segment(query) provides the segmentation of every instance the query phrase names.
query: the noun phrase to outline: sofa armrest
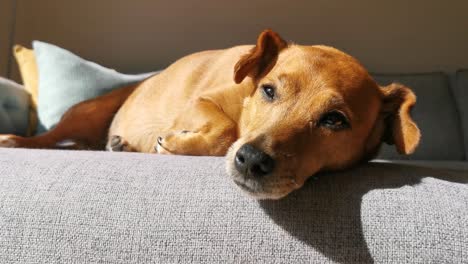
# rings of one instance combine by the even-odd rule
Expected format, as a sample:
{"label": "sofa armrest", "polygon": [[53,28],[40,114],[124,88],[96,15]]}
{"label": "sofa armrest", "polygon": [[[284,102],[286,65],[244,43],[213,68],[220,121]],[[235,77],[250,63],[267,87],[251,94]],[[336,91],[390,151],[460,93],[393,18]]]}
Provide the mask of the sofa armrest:
{"label": "sofa armrest", "polygon": [[122,263],[313,263],[343,262],[348,263],[412,263],[416,262],[459,263],[468,260],[468,173],[467,166],[459,166],[459,171],[427,168],[420,166],[374,162],[342,173],[324,174],[312,179],[301,189],[278,201],[256,201],[241,193],[225,173],[224,158],[171,156],[149,154],[7,149],[0,149],[0,257],[4,262],[35,263],[82,263],[99,262]]}

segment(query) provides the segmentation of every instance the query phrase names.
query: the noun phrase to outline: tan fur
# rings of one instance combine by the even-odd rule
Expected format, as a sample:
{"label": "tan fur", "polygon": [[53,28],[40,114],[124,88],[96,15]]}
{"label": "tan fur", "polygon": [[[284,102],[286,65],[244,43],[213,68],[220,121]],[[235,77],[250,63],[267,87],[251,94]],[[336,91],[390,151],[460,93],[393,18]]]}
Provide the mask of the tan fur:
{"label": "tan fur", "polygon": [[[258,198],[279,198],[302,186],[308,177],[319,171],[343,169],[373,157],[377,152],[382,141],[395,145],[401,154],[411,154],[419,142],[420,132],[408,113],[415,102],[415,96],[407,87],[395,84],[388,87],[379,87],[355,58],[333,48],[324,46],[303,46],[286,43],[277,33],[267,30],[259,34],[256,46],[237,46],[229,49],[199,52],[180,59],[161,73],[143,82],[131,93],[122,92],[112,100],[124,102],[110,124],[110,119],[104,119],[99,131],[110,126],[108,134],[109,138],[117,136],[125,142],[125,150],[152,153],[194,155],[226,155],[228,172],[234,180],[250,187],[250,194]],[[245,177],[235,170],[233,163],[237,150],[246,142],[263,151],[276,160],[275,171],[265,178],[253,180]],[[335,131],[319,126],[320,117],[330,111],[340,111],[348,117],[351,128]],[[61,134],[60,139],[72,139],[89,148],[102,148],[97,142],[105,138],[98,132],[92,140],[79,140],[84,132],[64,134],[52,131],[48,134]],[[57,140],[50,138],[46,144],[43,136],[24,145],[21,138],[15,138],[16,147],[34,147],[33,141],[40,147],[55,147]],[[272,101],[266,101],[259,87],[265,84],[275,85],[278,98]],[[115,107],[108,111],[101,107],[101,115],[112,116],[115,112]],[[70,126],[65,117],[58,127]],[[105,96],[93,100],[94,104],[104,102]],[[71,111],[80,112],[85,106],[76,106]],[[12,137],[7,137],[10,147]]]}

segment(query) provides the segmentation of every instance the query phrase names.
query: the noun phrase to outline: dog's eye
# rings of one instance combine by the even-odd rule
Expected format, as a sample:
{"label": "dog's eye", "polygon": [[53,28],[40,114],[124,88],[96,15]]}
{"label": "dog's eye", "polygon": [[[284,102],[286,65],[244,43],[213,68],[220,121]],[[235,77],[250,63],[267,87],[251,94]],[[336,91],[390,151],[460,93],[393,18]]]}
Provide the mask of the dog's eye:
{"label": "dog's eye", "polygon": [[350,127],[349,122],[344,114],[338,111],[332,111],[325,114],[320,118],[319,125],[333,130],[338,130]]}
{"label": "dog's eye", "polygon": [[264,95],[268,101],[273,101],[275,97],[275,87],[273,85],[269,84],[263,84],[261,87],[262,90]]}

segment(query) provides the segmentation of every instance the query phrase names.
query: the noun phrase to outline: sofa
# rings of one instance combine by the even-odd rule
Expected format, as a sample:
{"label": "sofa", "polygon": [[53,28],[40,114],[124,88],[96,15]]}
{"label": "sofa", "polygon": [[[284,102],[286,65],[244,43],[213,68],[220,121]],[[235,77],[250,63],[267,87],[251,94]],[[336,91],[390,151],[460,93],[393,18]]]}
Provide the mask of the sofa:
{"label": "sofa", "polygon": [[[399,156],[392,146],[384,146],[377,159],[345,171],[319,174],[311,178],[303,188],[280,200],[255,200],[242,193],[226,175],[224,157],[199,157],[81,151],[15,149],[0,148],[0,263],[464,263],[468,262],[468,72],[459,70],[452,81],[445,73],[373,75],[380,84],[398,81],[412,87],[419,99],[413,115],[422,132],[421,145],[414,154],[406,157]],[[0,113],[7,115],[13,108],[6,98],[0,98]]]}

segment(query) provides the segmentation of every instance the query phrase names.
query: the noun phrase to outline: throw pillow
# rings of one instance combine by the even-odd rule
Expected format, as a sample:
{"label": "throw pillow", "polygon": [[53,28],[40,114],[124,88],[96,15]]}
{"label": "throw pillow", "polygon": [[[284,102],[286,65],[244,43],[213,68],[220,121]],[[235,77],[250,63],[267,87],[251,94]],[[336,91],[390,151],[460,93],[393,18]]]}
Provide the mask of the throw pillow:
{"label": "throw pillow", "polygon": [[13,49],[13,53],[16,59],[23,82],[25,89],[29,92],[31,96],[31,100],[29,112],[29,118],[28,131],[26,134],[29,136],[34,135],[37,125],[37,109],[38,87],[38,72],[35,57],[33,50],[27,48],[20,45],[15,45]]}
{"label": "throw pillow", "polygon": [[26,135],[28,127],[28,119],[30,103],[30,95],[22,86],[12,81],[0,77],[0,134],[14,134],[24,136]]}
{"label": "throw pillow", "polygon": [[123,74],[111,69],[106,68],[93,62],[87,61],[68,51],[54,45],[38,41],[33,41],[33,47],[39,72],[38,117],[39,115],[38,134],[42,133],[52,128],[57,124],[64,113],[72,106],[78,103],[98,96],[109,92],[114,89],[142,81],[147,78],[157,73],[155,72],[135,75]]}

